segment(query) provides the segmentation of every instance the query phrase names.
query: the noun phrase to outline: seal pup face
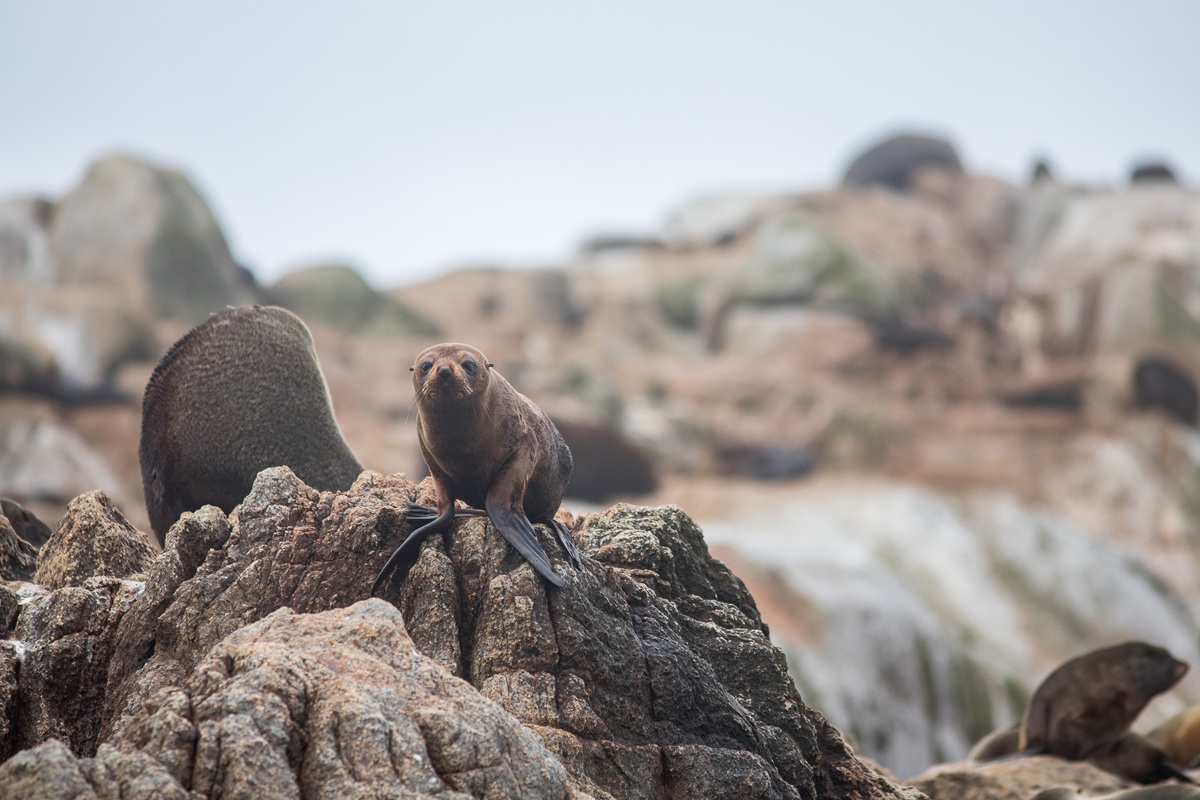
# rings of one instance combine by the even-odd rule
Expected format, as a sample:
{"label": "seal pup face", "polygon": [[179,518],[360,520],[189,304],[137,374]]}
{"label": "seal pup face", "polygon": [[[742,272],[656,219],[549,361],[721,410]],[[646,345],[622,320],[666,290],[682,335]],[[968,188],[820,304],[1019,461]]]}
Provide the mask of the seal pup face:
{"label": "seal pup face", "polygon": [[410,370],[413,376],[413,384],[418,407],[425,408],[452,406],[477,401],[486,391],[490,383],[490,371],[493,366],[479,350],[466,344],[454,343],[443,343],[428,348],[419,355]]}

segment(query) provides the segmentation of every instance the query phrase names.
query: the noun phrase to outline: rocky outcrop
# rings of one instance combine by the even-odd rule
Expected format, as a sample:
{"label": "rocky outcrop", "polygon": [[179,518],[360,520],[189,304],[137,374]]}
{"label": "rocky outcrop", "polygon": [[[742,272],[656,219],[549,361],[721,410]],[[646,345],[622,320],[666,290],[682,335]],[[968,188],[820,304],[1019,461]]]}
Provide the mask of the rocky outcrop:
{"label": "rocky outcrop", "polygon": [[74,399],[111,396],[115,373],[123,364],[156,357],[154,324],[161,318],[196,322],[227,305],[254,301],[258,292],[243,269],[234,262],[225,238],[205,201],[183,174],[125,155],[111,155],[93,163],[80,185],[57,202],[19,197],[0,203],[0,271],[6,291],[0,298],[0,364],[6,374],[0,382]]}
{"label": "rocky outcrop", "polygon": [[134,529],[103,492],[95,491],[79,496],[71,502],[59,527],[39,553],[37,571],[33,579],[37,584],[52,590],[70,586],[80,586],[93,576],[139,579],[144,577],[153,560],[153,552],[145,535]]}
{"label": "rocky outcrop", "polygon": [[352,267],[335,264],[316,266],[289,272],[265,290],[266,298],[272,303],[289,309],[311,323],[322,323],[344,331],[375,336],[436,336],[439,332],[437,326],[395,298],[375,291]]}
{"label": "rocky outcrop", "polygon": [[17,533],[7,516],[0,515],[0,580],[13,581],[22,581],[31,579],[34,573],[37,549]]}
{"label": "rocky outcrop", "polygon": [[[909,485],[845,478],[824,480],[776,494],[743,495],[745,521],[706,523],[706,540],[743,576],[766,613],[771,611],[773,641],[787,653],[793,675],[807,703],[818,708],[874,757],[906,779],[932,764],[964,757],[970,745],[993,729],[1017,722],[1039,678],[1065,659],[1107,644],[1143,638],[1164,645],[1192,664],[1200,660],[1200,624],[1179,591],[1164,584],[1133,551],[1093,535],[1060,515],[1025,506],[1013,497],[987,491],[955,499]],[[1187,684],[1156,700],[1146,714],[1163,715],[1194,701],[1195,685]]]}
{"label": "rocky outcrop", "polygon": [[1104,794],[1131,786],[1113,775],[1085,762],[1070,762],[1050,756],[1034,756],[986,763],[956,763],[940,765],[913,779],[912,784],[927,795],[930,800],[1029,800],[1038,792],[1044,789],[1061,786],[1078,789],[1086,794]]}
{"label": "rocky outcrop", "polygon": [[95,290],[96,286],[114,289],[131,307],[149,310],[160,316],[198,322],[217,309],[250,301],[255,293],[231,255],[226,240],[206,202],[184,174],[126,155],[108,155],[91,165],[82,182],[56,206],[48,239],[56,281],[63,286]]}
{"label": "rocky outcrop", "polygon": [[17,746],[27,749],[0,768],[0,793],[7,797],[47,796],[69,781],[85,796],[184,796],[354,796],[363,784],[421,796],[550,797],[915,797],[857,761],[834,728],[799,697],[744,585],[708,554],[698,527],[678,509],[619,506],[579,520],[574,535],[586,557],[582,571],[571,570],[555,546],[568,586],[549,590],[483,519],[462,520],[448,536],[428,544],[391,605],[365,598],[375,572],[409,529],[400,511],[408,499],[429,500],[430,485],[365,472],[348,493],[316,493],[283,467],[262,472],[251,494],[229,519],[212,507],[183,515],[143,585],[95,576],[78,586],[43,593],[20,610],[14,640],[27,650],[16,693],[20,711],[11,722]]}

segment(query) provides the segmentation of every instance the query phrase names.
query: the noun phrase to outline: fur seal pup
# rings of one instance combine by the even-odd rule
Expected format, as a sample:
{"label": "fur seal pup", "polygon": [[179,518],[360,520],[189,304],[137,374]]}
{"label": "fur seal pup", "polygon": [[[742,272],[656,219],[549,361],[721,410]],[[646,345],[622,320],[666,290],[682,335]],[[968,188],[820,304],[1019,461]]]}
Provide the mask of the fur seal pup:
{"label": "fur seal pup", "polygon": [[334,417],[329,392],[320,369],[309,330],[295,313],[274,306],[245,306],[223,310],[186,333],[161,357],[144,393],[139,457],[148,516],[159,543],[182,513],[211,503],[228,513],[245,498],[260,470],[286,464],[302,481],[319,490],[347,490],[363,469],[343,439]]}
{"label": "fur seal pup", "polygon": [[[577,568],[581,566],[581,558],[567,530],[554,520],[573,468],[572,454],[553,423],[533,402],[515,390],[477,348],[457,343],[443,343],[422,351],[411,368],[418,412],[418,442],[437,489],[437,511],[410,503],[408,519],[424,523],[412,532],[388,560],[372,586],[373,595],[394,568],[396,582],[402,581],[418,556],[421,543],[430,533],[446,531],[456,515],[455,500],[462,500],[473,509],[484,508],[493,525],[545,580],[557,587],[564,585],[538,540],[532,521],[550,525]],[[458,516],[481,515],[479,510],[458,511]]]}
{"label": "fur seal pup", "polygon": [[1037,687],[1021,722],[1020,750],[1026,753],[1046,753],[1070,760],[1082,760],[1116,741],[1128,728],[1150,699],[1177,683],[1188,669],[1188,665],[1176,659],[1165,649],[1141,642],[1130,642],[1082,654],[1062,664]]}

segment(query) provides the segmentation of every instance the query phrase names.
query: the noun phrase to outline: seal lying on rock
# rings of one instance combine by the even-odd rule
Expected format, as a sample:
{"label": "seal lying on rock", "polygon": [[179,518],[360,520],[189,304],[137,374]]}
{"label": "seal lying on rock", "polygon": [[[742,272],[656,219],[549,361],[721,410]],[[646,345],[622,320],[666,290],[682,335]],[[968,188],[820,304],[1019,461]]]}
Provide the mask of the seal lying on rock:
{"label": "seal lying on rock", "polygon": [[1115,742],[1129,727],[1150,699],[1177,683],[1187,671],[1189,665],[1176,659],[1165,649],[1141,642],[1130,642],[1091,652],[1069,660],[1055,670],[1038,686],[1021,721],[1019,750],[1026,753],[1046,753],[1070,760],[1083,760]]}
{"label": "seal lying on rock", "polygon": [[1178,713],[1150,732],[1146,738],[1164,750],[1171,760],[1186,767],[1191,767],[1200,761],[1200,706],[1191,706]]}
{"label": "seal lying on rock", "polygon": [[1194,783],[1183,771],[1183,767],[1173,762],[1166,751],[1145,737],[1128,730],[1112,743],[1093,752],[1089,758],[1091,763],[1111,773],[1142,784],[1153,784],[1172,779],[1188,783]]}
{"label": "seal lying on rock", "polygon": [[1075,787],[1056,787],[1043,790],[1037,793],[1031,800],[1200,800],[1200,787],[1181,784],[1165,784],[1156,786],[1131,789],[1101,796],[1079,794]]}
{"label": "seal lying on rock", "polygon": [[246,497],[259,471],[274,466],[288,466],[302,481],[321,491],[347,490],[363,470],[343,438],[334,417],[329,393],[318,363],[309,330],[296,314],[276,306],[235,307],[219,312],[181,337],[160,360],[149,381],[144,394],[139,455],[148,516],[159,543],[182,513],[211,503],[228,513]]}
{"label": "seal lying on rock", "polygon": [[408,519],[423,523],[396,549],[375,580],[370,593],[374,594],[394,569],[396,582],[402,581],[419,554],[420,543],[430,534],[447,530],[455,516],[455,500],[461,500],[476,510],[458,511],[459,516],[479,515],[482,507],[496,528],[545,580],[557,587],[564,585],[539,542],[531,521],[544,523],[552,528],[576,567],[581,566],[580,554],[566,529],[554,519],[572,472],[572,455],[553,423],[533,402],[515,390],[478,349],[465,344],[445,343],[424,350],[411,368],[418,407],[418,442],[437,489],[437,510],[410,503]]}

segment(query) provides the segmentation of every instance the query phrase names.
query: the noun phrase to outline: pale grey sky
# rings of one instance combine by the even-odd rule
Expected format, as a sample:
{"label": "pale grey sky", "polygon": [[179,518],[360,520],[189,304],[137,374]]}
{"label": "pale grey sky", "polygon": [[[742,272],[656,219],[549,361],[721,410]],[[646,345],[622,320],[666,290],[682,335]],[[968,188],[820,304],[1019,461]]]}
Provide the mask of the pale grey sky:
{"label": "pale grey sky", "polygon": [[1089,183],[1123,184],[1131,161],[1146,156],[1168,156],[1188,183],[1200,182],[1200,3],[1189,0],[1073,0],[812,2],[671,0],[460,2],[245,0],[8,0],[0,8],[0,196],[31,192],[57,196],[73,186],[96,155],[119,149],[185,170],[212,203],[238,257],[267,281],[290,268],[323,259],[347,259],[382,287],[412,280],[462,262],[551,263],[566,257],[581,237],[599,230],[654,231],[672,207],[694,196],[724,190],[814,188],[833,184],[857,148],[900,126],[950,135],[972,169],[1023,182],[1034,154],[1046,153],[1064,178]]}

